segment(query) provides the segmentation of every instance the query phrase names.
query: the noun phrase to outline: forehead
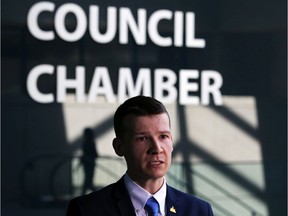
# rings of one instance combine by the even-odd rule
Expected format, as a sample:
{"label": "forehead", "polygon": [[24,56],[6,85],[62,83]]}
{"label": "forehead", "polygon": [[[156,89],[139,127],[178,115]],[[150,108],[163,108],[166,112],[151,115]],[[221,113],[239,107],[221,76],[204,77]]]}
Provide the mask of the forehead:
{"label": "forehead", "polygon": [[130,115],[126,116],[123,120],[123,126],[124,126],[126,130],[133,131],[137,130],[150,129],[166,130],[170,130],[170,124],[169,115],[168,117],[167,113],[160,113],[162,114],[150,115],[140,116],[134,115]]}

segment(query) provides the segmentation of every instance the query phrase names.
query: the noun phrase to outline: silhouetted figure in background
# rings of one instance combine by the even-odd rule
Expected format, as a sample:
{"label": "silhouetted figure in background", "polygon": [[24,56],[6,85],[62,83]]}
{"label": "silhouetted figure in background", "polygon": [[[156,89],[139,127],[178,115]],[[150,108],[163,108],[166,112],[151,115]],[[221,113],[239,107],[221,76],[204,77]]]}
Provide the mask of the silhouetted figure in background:
{"label": "silhouetted figure in background", "polygon": [[83,152],[81,159],[84,169],[84,182],[82,190],[82,194],[86,193],[88,189],[93,190],[94,190],[93,181],[94,172],[96,163],[96,161],[95,161],[98,156],[97,150],[95,145],[94,134],[93,130],[89,128],[85,128],[84,131],[84,140],[82,148]]}

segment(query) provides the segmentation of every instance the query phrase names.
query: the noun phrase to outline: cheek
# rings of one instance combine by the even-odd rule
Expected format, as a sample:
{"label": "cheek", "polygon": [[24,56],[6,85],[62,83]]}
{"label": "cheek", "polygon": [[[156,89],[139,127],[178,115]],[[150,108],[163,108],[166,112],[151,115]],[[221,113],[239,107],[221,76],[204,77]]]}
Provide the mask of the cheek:
{"label": "cheek", "polygon": [[129,151],[130,157],[134,159],[135,160],[139,160],[141,157],[142,156],[146,153],[146,150],[140,145],[132,145],[130,150]]}
{"label": "cheek", "polygon": [[173,152],[174,148],[173,149],[173,144],[171,142],[170,147],[170,151]]}
{"label": "cheek", "polygon": [[172,153],[173,151],[173,146],[172,142],[170,143],[166,143],[165,146],[166,152]]}

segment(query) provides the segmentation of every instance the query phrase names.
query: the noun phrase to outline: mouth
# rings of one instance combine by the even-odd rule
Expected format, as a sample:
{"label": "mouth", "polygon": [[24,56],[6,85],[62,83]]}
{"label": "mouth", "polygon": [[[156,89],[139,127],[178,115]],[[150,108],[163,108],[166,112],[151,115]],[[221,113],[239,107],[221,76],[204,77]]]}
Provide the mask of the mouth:
{"label": "mouth", "polygon": [[160,160],[156,160],[154,161],[150,161],[149,164],[153,166],[155,166],[160,165],[164,163],[164,161]]}

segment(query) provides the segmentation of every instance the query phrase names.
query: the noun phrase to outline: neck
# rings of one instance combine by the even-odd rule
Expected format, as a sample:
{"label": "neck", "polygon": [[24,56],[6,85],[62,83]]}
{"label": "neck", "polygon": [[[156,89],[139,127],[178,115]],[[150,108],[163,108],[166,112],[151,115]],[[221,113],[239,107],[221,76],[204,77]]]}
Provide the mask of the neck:
{"label": "neck", "polygon": [[147,191],[151,194],[154,194],[160,190],[164,183],[164,177],[159,178],[155,179],[150,179],[146,180],[141,178],[134,178],[128,174],[129,177],[141,187]]}

